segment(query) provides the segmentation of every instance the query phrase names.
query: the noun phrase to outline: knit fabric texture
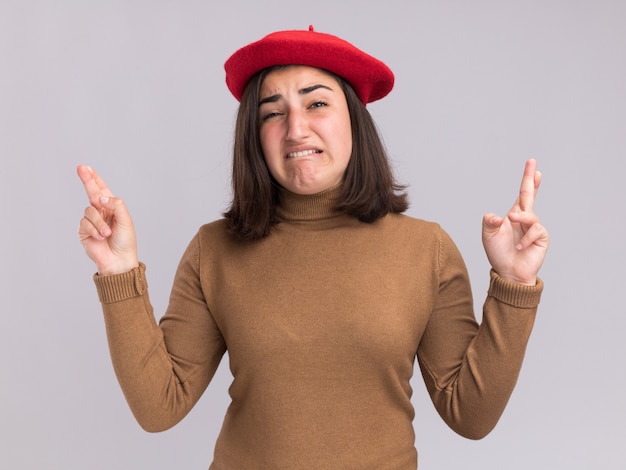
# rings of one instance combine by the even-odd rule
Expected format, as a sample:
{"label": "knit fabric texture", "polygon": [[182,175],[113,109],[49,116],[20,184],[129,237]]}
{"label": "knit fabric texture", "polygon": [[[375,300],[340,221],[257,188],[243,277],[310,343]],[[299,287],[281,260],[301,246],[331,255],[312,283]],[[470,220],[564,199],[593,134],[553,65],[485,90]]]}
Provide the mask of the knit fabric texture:
{"label": "knit fabric texture", "polygon": [[232,400],[215,447],[212,469],[309,469],[414,470],[417,466],[410,383],[417,359],[426,387],[439,414],[455,432],[472,439],[482,438],[493,429],[502,413],[517,380],[542,289],[541,280],[533,288],[509,283],[493,272],[480,327],[474,316],[472,295],[465,265],[452,240],[438,225],[402,215],[391,214],[370,225],[332,211],[337,189],[308,197],[284,192],[279,213],[280,221],[268,238],[252,243],[235,242],[227,233],[224,219],[202,226],[187,248],[176,273],[168,310],[157,324],[148,296],[145,266],[114,277],[94,277],[104,310],[109,345],[115,371],[130,407],[139,423],[148,431],[162,431],[176,424],[190,411],[208,385],[226,351],[233,378],[229,391]]}

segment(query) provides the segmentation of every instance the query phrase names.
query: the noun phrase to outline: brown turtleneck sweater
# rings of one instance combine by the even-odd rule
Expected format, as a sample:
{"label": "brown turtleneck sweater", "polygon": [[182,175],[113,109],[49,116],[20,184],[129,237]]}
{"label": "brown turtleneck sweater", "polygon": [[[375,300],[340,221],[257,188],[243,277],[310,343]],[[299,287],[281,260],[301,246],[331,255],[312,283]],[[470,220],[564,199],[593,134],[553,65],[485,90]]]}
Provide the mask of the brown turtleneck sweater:
{"label": "brown turtleneck sweater", "polygon": [[475,319],[470,286],[464,263],[453,242],[438,225],[399,215],[389,215],[371,225],[332,211],[334,189],[310,197],[286,193],[279,214],[282,221],[265,240],[253,243],[234,242],[227,234],[224,219],[203,226],[188,246],[177,271],[167,312],[157,326],[148,297],[144,266],[117,276],[94,277],[103,306],[113,364],[123,390],[137,421],[148,431],[161,431],[173,426],[189,412],[209,383],[226,350],[234,379],[229,391],[232,398],[216,446],[211,470],[306,469],[408,470],[417,468],[410,383],[416,355],[427,387],[438,412],[453,430],[469,438],[481,438],[495,426],[515,385],[543,286],[528,287],[507,283],[493,272],[480,328]]}

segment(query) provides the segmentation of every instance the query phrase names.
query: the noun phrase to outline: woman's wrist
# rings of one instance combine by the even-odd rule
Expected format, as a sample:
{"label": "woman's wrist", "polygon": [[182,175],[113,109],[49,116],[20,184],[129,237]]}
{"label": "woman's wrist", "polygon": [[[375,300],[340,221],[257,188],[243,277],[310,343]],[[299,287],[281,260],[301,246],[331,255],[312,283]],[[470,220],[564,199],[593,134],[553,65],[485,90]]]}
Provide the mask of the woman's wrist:
{"label": "woman's wrist", "polygon": [[100,267],[98,269],[98,275],[103,276],[109,276],[113,275],[122,274],[131,271],[139,266],[139,262],[137,258],[137,260],[131,260],[113,265]]}

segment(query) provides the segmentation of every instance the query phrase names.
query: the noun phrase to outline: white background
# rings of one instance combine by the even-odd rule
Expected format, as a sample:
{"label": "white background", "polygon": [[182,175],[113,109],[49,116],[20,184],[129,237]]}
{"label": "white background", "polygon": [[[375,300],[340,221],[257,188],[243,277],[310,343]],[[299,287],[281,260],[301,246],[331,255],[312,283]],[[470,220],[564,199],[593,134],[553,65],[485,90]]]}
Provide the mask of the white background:
{"label": "white background", "polygon": [[164,312],[174,271],[183,250],[199,226],[218,217],[228,204],[231,142],[237,104],[224,85],[223,63],[234,50],[275,30],[308,28],[339,35],[387,63],[396,72],[396,86],[390,97],[369,106],[388,147],[400,181],[410,185],[411,215],[440,222],[460,246],[472,276],[479,317],[488,279],[488,267],[480,242],[481,215],[490,210],[503,214],[515,198],[525,159],[535,157],[545,177],[536,207],[553,240],[542,274],[546,288],[518,385],[497,428],[482,441],[467,441],[446,428],[430,403],[418,372],[414,381],[416,443],[420,456],[420,469],[625,469],[626,367],[625,271],[626,69],[626,3],[621,0],[326,1],[174,1],[0,0],[0,345],[0,467],[8,469],[207,469],[228,400],[229,371],[225,360],[205,395],[184,421],[164,434],[145,434],[132,418],[111,368],[99,304],[91,278],[94,269],[78,242],[77,227],[87,201],[74,169],[80,162],[94,166],[133,212],[139,236],[141,259],[148,264],[151,295],[158,317]]}

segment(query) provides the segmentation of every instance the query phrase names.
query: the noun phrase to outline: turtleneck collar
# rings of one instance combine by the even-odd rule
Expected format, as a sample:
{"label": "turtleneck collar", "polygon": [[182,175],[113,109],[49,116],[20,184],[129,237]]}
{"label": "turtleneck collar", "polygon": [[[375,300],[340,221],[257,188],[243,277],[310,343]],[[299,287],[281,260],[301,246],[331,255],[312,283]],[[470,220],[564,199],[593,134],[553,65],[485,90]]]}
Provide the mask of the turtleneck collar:
{"label": "turtleneck collar", "polygon": [[285,189],[281,188],[280,193],[280,201],[277,210],[277,215],[280,220],[287,221],[312,221],[326,219],[339,216],[340,214],[334,210],[337,201],[343,185],[339,184],[328,189],[318,193],[310,195],[302,195],[293,193]]}

